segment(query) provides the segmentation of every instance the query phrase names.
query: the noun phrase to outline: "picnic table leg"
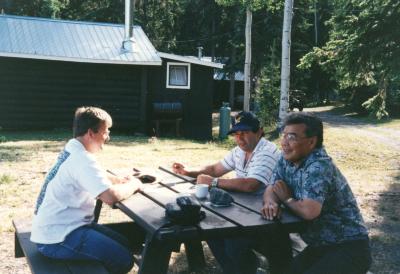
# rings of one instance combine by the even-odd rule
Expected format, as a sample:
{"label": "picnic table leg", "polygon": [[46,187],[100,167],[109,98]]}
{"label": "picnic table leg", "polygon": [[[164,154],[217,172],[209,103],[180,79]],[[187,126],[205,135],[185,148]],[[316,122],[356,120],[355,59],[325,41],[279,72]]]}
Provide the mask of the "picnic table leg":
{"label": "picnic table leg", "polygon": [[22,249],[18,238],[17,233],[14,234],[14,238],[15,248],[14,247],[15,255],[14,253],[15,257],[16,258],[24,257],[25,256]]}
{"label": "picnic table leg", "polygon": [[163,274],[167,273],[170,258],[173,247],[171,244],[164,242],[159,241],[151,236],[147,236],[145,245],[144,249],[142,253],[142,260],[139,267],[139,274]]}
{"label": "picnic table leg", "polygon": [[188,260],[189,268],[192,271],[198,270],[204,268],[205,266],[205,262],[202,244],[201,241],[197,240],[193,240],[189,241],[184,242],[187,260]]}

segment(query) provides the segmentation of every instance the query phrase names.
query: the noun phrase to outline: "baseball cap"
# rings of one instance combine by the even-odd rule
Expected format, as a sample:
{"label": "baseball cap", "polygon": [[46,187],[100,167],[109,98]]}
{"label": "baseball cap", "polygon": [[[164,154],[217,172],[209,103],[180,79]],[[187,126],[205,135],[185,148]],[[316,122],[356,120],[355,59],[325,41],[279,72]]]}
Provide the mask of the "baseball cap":
{"label": "baseball cap", "polygon": [[232,127],[228,134],[231,134],[237,131],[257,131],[260,127],[260,122],[256,116],[250,112],[242,111],[236,115],[234,120],[232,122]]}

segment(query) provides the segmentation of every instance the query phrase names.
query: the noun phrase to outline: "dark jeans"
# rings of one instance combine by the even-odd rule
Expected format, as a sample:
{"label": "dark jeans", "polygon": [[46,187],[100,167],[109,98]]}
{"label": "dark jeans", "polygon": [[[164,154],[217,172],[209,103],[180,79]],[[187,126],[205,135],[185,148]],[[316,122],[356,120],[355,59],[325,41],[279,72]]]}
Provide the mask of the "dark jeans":
{"label": "dark jeans", "polygon": [[108,227],[96,224],[92,224],[77,228],[69,234],[63,242],[54,244],[37,244],[38,251],[44,255],[51,258],[60,259],[85,260],[96,260],[102,262],[109,271],[116,274],[127,273],[133,266],[133,254],[129,249],[129,242],[125,237],[109,228]]}
{"label": "dark jeans", "polygon": [[207,243],[216,259],[220,265],[225,274],[251,274],[256,272],[258,265],[258,260],[252,249],[254,249],[266,256],[269,262],[270,268],[272,274],[281,274],[283,269],[291,259],[291,248],[289,236],[279,225],[276,228],[267,232],[261,233],[245,238],[240,238],[209,240]]}
{"label": "dark jeans", "polygon": [[328,274],[365,274],[368,270],[372,262],[370,248],[368,239],[364,240],[358,240],[345,242],[340,244],[316,247],[308,246],[297,256],[293,260],[288,269],[285,273],[288,274],[321,274],[319,273]]}

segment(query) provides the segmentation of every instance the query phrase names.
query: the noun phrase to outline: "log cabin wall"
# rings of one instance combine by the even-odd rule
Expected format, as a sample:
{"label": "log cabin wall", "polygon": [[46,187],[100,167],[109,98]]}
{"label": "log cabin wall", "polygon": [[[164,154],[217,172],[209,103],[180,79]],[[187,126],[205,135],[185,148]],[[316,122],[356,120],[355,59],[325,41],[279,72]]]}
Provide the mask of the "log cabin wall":
{"label": "log cabin wall", "polygon": [[7,57],[0,57],[0,127],[7,129],[34,129],[67,128],[71,127],[74,110],[80,106],[98,106],[109,112],[113,118],[114,122],[113,128],[134,130],[140,127],[140,117],[143,112],[141,105],[142,100],[144,67],[140,66],[70,62],[27,59]]}

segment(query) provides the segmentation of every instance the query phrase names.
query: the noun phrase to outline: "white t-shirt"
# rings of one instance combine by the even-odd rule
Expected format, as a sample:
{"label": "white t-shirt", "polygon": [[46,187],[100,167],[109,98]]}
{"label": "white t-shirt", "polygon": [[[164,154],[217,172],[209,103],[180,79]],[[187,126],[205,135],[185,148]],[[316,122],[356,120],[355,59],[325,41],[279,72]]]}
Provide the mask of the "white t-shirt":
{"label": "white t-shirt", "polygon": [[263,136],[259,141],[252,154],[245,164],[245,152],[238,145],[228,153],[221,162],[221,163],[227,171],[235,170],[237,178],[253,178],[264,184],[257,193],[264,192],[265,186],[272,183],[270,180],[274,169],[277,162],[281,154],[279,150],[275,144],[266,140]]}
{"label": "white t-shirt", "polygon": [[63,152],[61,152],[57,162],[49,173],[46,178],[47,187],[44,187],[38,201],[40,205],[33,221],[31,237],[31,241],[36,243],[49,244],[62,242],[69,233],[77,228],[92,222],[94,217],[95,198],[108,189],[111,185],[104,171],[99,168],[94,157],[91,153],[87,152],[83,145],[77,139],[71,139],[66,145]]}

